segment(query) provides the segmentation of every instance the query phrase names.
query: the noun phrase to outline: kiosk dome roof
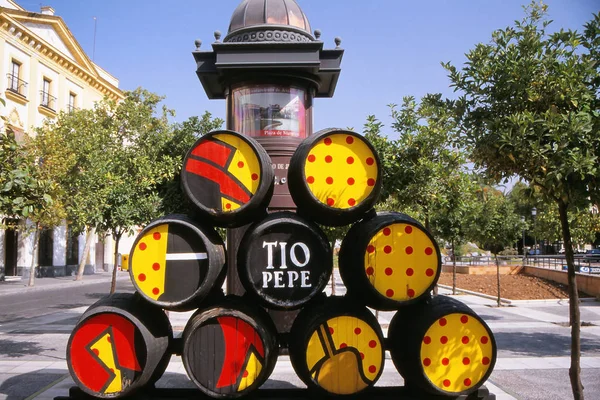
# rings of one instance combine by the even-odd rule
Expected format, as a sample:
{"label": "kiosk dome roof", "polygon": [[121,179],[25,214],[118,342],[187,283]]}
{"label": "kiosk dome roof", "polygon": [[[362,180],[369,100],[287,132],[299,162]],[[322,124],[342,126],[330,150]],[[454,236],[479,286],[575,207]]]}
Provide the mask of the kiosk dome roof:
{"label": "kiosk dome roof", "polygon": [[314,40],[308,19],[295,0],[243,0],[233,13],[231,19],[227,36],[225,37],[224,42],[304,42]]}

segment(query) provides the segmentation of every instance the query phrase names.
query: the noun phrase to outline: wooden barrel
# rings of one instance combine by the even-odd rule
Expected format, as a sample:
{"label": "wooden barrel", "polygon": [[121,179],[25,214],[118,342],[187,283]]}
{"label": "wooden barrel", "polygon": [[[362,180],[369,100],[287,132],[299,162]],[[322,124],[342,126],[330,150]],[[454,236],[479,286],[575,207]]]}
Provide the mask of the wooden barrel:
{"label": "wooden barrel", "polygon": [[384,365],[384,340],[381,328],[373,314],[366,308],[348,301],[347,299],[331,297],[319,304],[307,307],[303,309],[292,326],[289,348],[292,365],[297,374],[309,388],[330,395],[349,395],[358,393],[374,385],[381,375]]}
{"label": "wooden barrel", "polygon": [[201,217],[208,220],[217,226],[237,227],[247,224],[259,215],[264,213],[272,195],[274,182],[274,173],[270,159],[266,152],[254,139],[232,131],[218,130],[203,136],[194,144],[185,157],[181,174],[182,187],[187,197],[192,203]]}
{"label": "wooden barrel", "polygon": [[189,377],[205,394],[215,398],[237,398],[252,392],[263,384],[272,372],[277,360],[278,350],[277,334],[272,321],[263,309],[252,305],[245,299],[229,296],[217,303],[196,312],[188,322],[184,330],[182,360]]}
{"label": "wooden barrel", "polygon": [[167,317],[161,309],[147,302],[137,293],[117,293],[99,300],[84,313],[72,332],[67,345],[67,364],[73,380],[85,393],[98,398],[119,398],[131,395],[135,392],[156,382],[166,370],[171,354],[168,350],[173,335],[171,326]]}
{"label": "wooden barrel", "polygon": [[202,226],[186,216],[174,214],[155,220],[142,230],[135,241],[130,254],[130,277],[137,291],[150,302],[170,310],[190,310],[198,307],[198,304],[210,294],[220,290],[226,275],[224,243],[212,227]]}
{"label": "wooden barrel", "polygon": [[299,212],[324,225],[339,226],[355,222],[374,206],[381,190],[382,176],[379,158],[374,148],[363,136],[351,131],[334,129],[327,129],[310,136],[301,143],[291,159],[288,173],[289,189]]}
{"label": "wooden barrel", "polygon": [[388,342],[394,364],[407,383],[432,394],[445,395],[453,397],[473,392],[487,380],[491,373],[495,364],[497,351],[494,336],[485,322],[472,310],[464,304],[450,297],[436,296],[430,300],[400,309],[391,322],[388,333]]}
{"label": "wooden barrel", "polygon": [[352,296],[373,308],[384,310],[394,310],[401,306],[417,302],[428,295],[438,280],[441,269],[441,259],[438,245],[430,233],[419,223],[405,214],[384,212],[354,224],[342,242],[339,255],[339,264],[340,274],[348,290],[348,295]]}
{"label": "wooden barrel", "polygon": [[331,247],[325,235],[318,226],[291,212],[276,212],[250,226],[241,240],[237,259],[238,275],[245,290],[261,304],[267,307],[278,309],[296,309],[301,307],[323,291],[332,275],[333,259]]}

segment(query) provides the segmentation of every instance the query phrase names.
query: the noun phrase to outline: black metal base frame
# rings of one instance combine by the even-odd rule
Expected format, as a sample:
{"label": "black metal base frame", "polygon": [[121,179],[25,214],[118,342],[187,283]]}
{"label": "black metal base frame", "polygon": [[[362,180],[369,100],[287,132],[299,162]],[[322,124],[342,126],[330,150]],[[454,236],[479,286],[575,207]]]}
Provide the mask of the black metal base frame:
{"label": "black metal base frame", "polygon": [[[482,386],[476,391],[467,396],[450,397],[426,394],[421,391],[416,391],[404,386],[396,387],[374,387],[366,390],[357,395],[344,397],[355,399],[376,400],[477,400],[496,400],[495,394],[490,393],[486,387]],[[198,390],[194,389],[160,388],[151,388],[137,393],[129,399],[150,400],[191,400],[212,399]],[[301,389],[260,389],[252,393],[245,397],[247,399],[259,399],[282,400],[286,399],[305,400],[314,400],[315,394],[307,389]],[[71,387],[68,396],[59,396],[54,398],[54,400],[91,400],[95,398],[86,394],[77,387]],[[321,394],[317,398],[324,398]]]}

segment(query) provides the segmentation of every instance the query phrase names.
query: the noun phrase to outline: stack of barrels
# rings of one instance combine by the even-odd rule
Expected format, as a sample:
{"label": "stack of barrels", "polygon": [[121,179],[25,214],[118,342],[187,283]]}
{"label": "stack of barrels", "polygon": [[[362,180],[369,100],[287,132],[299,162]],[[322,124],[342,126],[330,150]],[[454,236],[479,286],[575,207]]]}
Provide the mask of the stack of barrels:
{"label": "stack of barrels", "polygon": [[[172,354],[180,354],[189,377],[203,393],[216,398],[236,398],[253,392],[267,380],[274,368],[281,347],[287,347],[294,370],[310,390],[329,395],[353,395],[373,387],[384,370],[386,349],[390,352],[394,365],[414,392],[453,397],[474,392],[491,374],[496,358],[496,346],[491,330],[475,312],[453,298],[431,295],[441,272],[440,249],[431,234],[417,221],[402,213],[373,211],[382,186],[381,163],[372,145],[362,136],[348,130],[328,129],[306,138],[292,157],[288,172],[289,189],[298,212],[266,212],[273,190],[274,175],[268,155],[255,140],[232,131],[216,131],[200,138],[185,156],[182,171],[182,189],[197,211],[192,215],[169,215],[152,222],[140,232],[129,255],[130,273],[136,294],[114,294],[98,301],[85,312],[70,336],[66,357],[72,377],[83,392],[100,398],[128,396],[143,388],[151,388],[164,372]],[[225,296],[221,289],[226,276],[226,247],[214,227],[234,228],[248,225],[237,252],[237,273],[246,293],[242,296]],[[339,257],[339,271],[348,291],[344,297],[327,296],[323,293],[333,271],[333,249],[319,225],[334,226],[354,224],[342,242]],[[288,334],[279,334],[267,310],[300,310]],[[184,311],[197,310],[189,320],[180,339],[175,339],[164,310]],[[396,311],[386,338],[372,310]]]}

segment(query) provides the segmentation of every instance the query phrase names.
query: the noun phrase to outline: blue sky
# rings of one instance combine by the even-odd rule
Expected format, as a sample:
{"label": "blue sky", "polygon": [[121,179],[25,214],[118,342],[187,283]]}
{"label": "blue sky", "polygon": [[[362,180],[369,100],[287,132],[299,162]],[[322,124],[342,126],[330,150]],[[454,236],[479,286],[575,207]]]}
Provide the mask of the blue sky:
{"label": "blue sky", "polygon": [[[387,103],[401,103],[403,95],[420,97],[429,92],[452,94],[446,74],[439,62],[447,60],[458,66],[465,61],[464,54],[480,42],[489,42],[493,29],[504,28],[523,16],[522,6],[526,0],[434,0],[420,1],[386,0],[296,0],[307,15],[313,29],[321,29],[326,48],[335,48],[334,39],[337,35],[343,39],[342,46],[345,50],[340,78],[334,98],[316,100],[314,110],[314,130],[332,127],[353,127],[360,132],[368,114],[374,114],[389,127],[390,121]],[[214,40],[213,31],[219,30],[226,36],[231,14],[241,0],[46,0],[63,19],[90,57],[93,51],[94,15],[97,19],[95,62],[120,79],[120,87],[126,91],[141,86],[166,97],[165,104],[177,111],[176,121],[182,121],[193,115],[201,115],[206,109],[218,117],[225,117],[225,101],[207,99],[195,73],[195,65],[192,54],[195,39],[202,40],[205,51]],[[567,28],[579,30],[600,9],[598,0],[548,0],[552,29]],[[18,1],[21,6],[31,11],[39,11],[40,1]],[[375,63],[370,54],[377,54]]]}

